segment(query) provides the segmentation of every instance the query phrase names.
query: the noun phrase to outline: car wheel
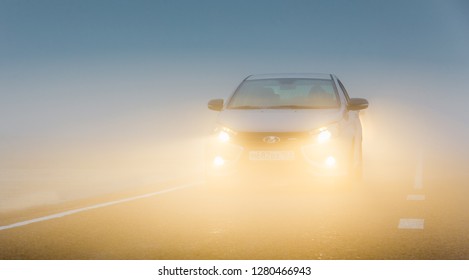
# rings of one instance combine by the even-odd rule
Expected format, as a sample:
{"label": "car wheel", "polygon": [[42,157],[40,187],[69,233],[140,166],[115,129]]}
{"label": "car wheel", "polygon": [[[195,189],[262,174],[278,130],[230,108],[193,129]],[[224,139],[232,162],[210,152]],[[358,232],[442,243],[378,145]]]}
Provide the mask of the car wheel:
{"label": "car wheel", "polygon": [[346,178],[345,183],[345,188],[348,189],[355,189],[362,179],[362,151],[361,142],[359,145],[357,149],[355,149],[355,146],[353,142],[352,147],[350,154],[349,164]]}
{"label": "car wheel", "polygon": [[358,150],[356,152],[357,161],[352,164],[351,175],[351,177],[352,181],[356,182],[360,182],[362,179],[363,172],[362,163],[362,145],[361,142],[358,146]]}

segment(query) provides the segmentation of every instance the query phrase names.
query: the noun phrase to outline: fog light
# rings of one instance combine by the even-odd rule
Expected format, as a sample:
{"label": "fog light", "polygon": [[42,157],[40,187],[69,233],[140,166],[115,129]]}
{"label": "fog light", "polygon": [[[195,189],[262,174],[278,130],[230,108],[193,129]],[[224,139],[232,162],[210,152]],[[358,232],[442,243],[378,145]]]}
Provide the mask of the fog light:
{"label": "fog light", "polygon": [[219,167],[223,165],[224,165],[225,161],[221,156],[216,156],[213,160],[213,164],[215,167]]}
{"label": "fog light", "polygon": [[334,157],[330,156],[326,158],[325,161],[325,165],[328,167],[334,167],[336,164],[336,159]]}

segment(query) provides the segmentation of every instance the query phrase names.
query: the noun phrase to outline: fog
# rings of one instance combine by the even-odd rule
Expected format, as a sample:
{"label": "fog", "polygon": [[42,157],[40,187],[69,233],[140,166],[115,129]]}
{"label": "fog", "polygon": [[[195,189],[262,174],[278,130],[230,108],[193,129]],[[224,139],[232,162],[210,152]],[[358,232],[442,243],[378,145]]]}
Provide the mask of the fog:
{"label": "fog", "polygon": [[[14,29],[12,19],[4,30],[11,40],[1,52],[7,62],[1,67],[0,91],[0,211],[9,211],[86,198],[133,189],[182,178],[203,178],[205,142],[215,123],[216,113],[207,109],[207,101],[212,98],[227,98],[243,78],[250,74],[267,73],[311,72],[334,73],[343,81],[351,96],[367,98],[371,107],[361,113],[364,129],[365,181],[397,180],[407,163],[411,174],[419,157],[447,163],[455,167],[445,170],[465,182],[468,164],[469,118],[466,107],[468,103],[469,73],[467,6],[457,1],[447,5],[432,2],[422,14],[404,15],[405,20],[417,19],[418,25],[406,31],[394,18],[387,18],[380,24],[395,23],[382,37],[376,35],[371,19],[351,21],[356,25],[346,29],[356,33],[338,33],[346,38],[324,37],[333,47],[319,47],[321,40],[304,39],[305,45],[286,44],[292,41],[288,29],[309,21],[309,17],[294,17],[287,15],[272,27],[267,21],[253,29],[240,23],[243,31],[250,30],[249,39],[237,41],[233,46],[219,38],[227,38],[236,33],[236,25],[225,21],[217,28],[210,23],[198,24],[212,26],[208,32],[194,31],[203,38],[198,41],[189,24],[166,30],[170,34],[160,49],[156,41],[145,42],[145,34],[130,35],[128,30],[122,34],[141,43],[149,43],[145,47],[119,44],[114,48],[113,41],[103,39],[108,33],[111,38],[119,38],[112,29],[101,29],[94,35],[98,45],[94,50],[90,39],[79,41],[77,45],[59,40],[66,51],[61,51],[51,42],[39,44],[37,48],[27,38],[33,34],[34,28]],[[65,25],[64,30],[77,31],[90,28],[77,21],[72,27]],[[281,41],[272,30],[277,25],[280,33],[289,35]],[[346,25],[339,25],[323,32],[340,30]],[[24,26],[31,25],[21,13]],[[370,27],[369,31],[349,28]],[[46,32],[51,39],[60,35]],[[259,33],[268,37],[256,40]],[[250,49],[248,40],[255,40]],[[250,14],[251,23],[257,18]],[[306,47],[312,41],[316,46]],[[170,49],[177,45],[176,52]],[[435,19],[431,27],[426,26]]]}
{"label": "fog", "polygon": [[[6,211],[84,198],[132,189],[181,178],[203,178],[205,140],[215,125],[216,113],[207,109],[207,101],[212,98],[227,98],[242,79],[250,73],[246,69],[263,73],[281,72],[279,65],[251,65],[245,69],[232,62],[230,67],[212,62],[209,68],[203,60],[195,64],[177,62],[166,62],[169,69],[156,63],[129,62],[116,66],[105,62],[95,65],[76,63],[39,66],[21,83],[8,81],[2,84],[3,100],[1,114],[1,183],[2,201],[0,210]],[[399,180],[400,174],[392,172],[396,169],[402,170],[402,164],[407,164],[411,173],[420,154],[451,162],[459,167],[452,171],[464,171],[467,166],[467,150],[463,148],[469,139],[468,128],[464,125],[469,119],[464,107],[469,101],[465,93],[467,84],[462,74],[446,75],[417,71],[401,70],[398,64],[393,66],[374,64],[355,72],[336,65],[325,67],[329,70],[335,69],[353,97],[363,97],[369,100],[370,108],[360,113],[364,129],[365,180]],[[308,65],[299,64],[298,70],[310,69]],[[295,67],[295,61],[284,68],[289,71]],[[230,69],[223,71],[214,71],[217,67]]]}

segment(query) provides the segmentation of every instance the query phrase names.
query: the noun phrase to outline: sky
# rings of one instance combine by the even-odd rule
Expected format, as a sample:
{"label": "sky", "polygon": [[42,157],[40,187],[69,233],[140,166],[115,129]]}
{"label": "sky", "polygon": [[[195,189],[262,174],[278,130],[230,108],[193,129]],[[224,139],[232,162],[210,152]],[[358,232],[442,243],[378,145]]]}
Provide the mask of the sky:
{"label": "sky", "polygon": [[429,63],[455,62],[459,60],[468,38],[467,34],[469,5],[464,1],[304,1],[129,1],[24,1],[2,0],[1,5],[2,59],[14,64],[23,61],[31,62],[42,59],[68,60],[74,58],[98,59],[103,57],[122,58],[133,58],[141,56],[170,59],[221,56],[230,56],[252,58],[259,55],[279,58],[301,56],[312,58],[347,59],[410,60],[417,62],[425,61]]}
{"label": "sky", "polygon": [[141,56],[166,59],[203,57],[208,58],[214,55],[253,58],[259,55],[279,58],[301,56],[312,58],[347,59],[410,60],[417,62],[424,61],[431,63],[454,62],[459,60],[468,38],[467,34],[469,5],[464,1],[304,1],[129,1],[23,1],[3,0],[1,13],[2,39],[2,58],[13,64],[23,61],[32,62],[43,59],[68,60],[72,59],[133,58]]}
{"label": "sky", "polygon": [[314,72],[338,74],[353,97],[365,97],[371,101],[370,112],[388,104],[398,104],[396,111],[417,106],[460,125],[469,119],[466,109],[469,68],[469,7],[468,1],[262,1],[126,1],[0,0],[0,154],[0,166],[6,168],[31,168],[53,166],[79,166],[84,163],[75,159],[85,155],[101,156],[102,166],[110,158],[128,159],[129,155],[117,156],[117,152],[138,148],[142,158],[147,148],[187,137],[200,137],[209,132],[215,114],[205,109],[209,98],[226,98],[245,76],[258,73]]}

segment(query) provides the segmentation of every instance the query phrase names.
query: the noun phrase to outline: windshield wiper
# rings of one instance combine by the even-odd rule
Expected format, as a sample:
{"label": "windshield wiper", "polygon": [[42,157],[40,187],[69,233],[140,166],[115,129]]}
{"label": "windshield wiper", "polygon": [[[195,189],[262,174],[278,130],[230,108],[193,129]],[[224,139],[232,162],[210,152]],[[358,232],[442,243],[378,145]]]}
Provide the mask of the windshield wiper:
{"label": "windshield wiper", "polygon": [[264,108],[269,109],[284,109],[282,108],[289,109],[312,109],[316,108],[316,107],[300,105],[279,105],[277,106],[269,106]]}
{"label": "windshield wiper", "polygon": [[[317,107],[301,105],[286,105],[266,106],[258,106],[245,105],[241,106],[229,107],[229,109],[321,109],[325,107]],[[330,107],[326,107],[324,108],[328,108]]]}
{"label": "windshield wiper", "polygon": [[229,109],[262,109],[266,107],[255,106],[245,105],[244,105],[242,106],[229,107]]}

